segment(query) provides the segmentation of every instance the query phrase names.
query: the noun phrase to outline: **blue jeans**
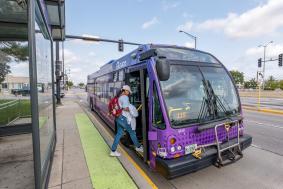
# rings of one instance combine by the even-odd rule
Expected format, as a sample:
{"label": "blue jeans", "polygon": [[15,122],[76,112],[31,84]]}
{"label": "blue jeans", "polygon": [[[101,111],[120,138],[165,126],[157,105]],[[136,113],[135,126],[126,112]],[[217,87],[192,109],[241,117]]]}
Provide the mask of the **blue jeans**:
{"label": "blue jeans", "polygon": [[116,117],[117,128],[117,132],[115,136],[113,144],[111,148],[111,149],[113,152],[116,151],[118,145],[121,137],[122,137],[123,133],[123,130],[126,129],[126,130],[129,134],[131,138],[131,139],[136,147],[140,147],[141,145],[138,141],[135,131],[133,131],[130,125],[131,124],[128,124],[126,117],[125,117],[121,115],[117,118]]}

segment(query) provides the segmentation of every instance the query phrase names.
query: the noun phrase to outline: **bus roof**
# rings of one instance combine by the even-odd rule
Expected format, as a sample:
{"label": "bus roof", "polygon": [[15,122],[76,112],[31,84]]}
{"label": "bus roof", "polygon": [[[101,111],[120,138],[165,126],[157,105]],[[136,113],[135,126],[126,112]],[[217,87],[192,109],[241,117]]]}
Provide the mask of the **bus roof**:
{"label": "bus roof", "polygon": [[155,44],[143,44],[145,45],[141,45],[136,49],[116,60],[112,60],[100,67],[100,69],[92,74],[88,75],[88,79],[96,78],[105,74],[113,72],[122,68],[123,68],[135,65],[141,63],[139,59],[139,55],[151,49],[170,48],[177,49],[181,49],[193,51],[202,53],[207,54],[213,57],[217,61],[218,61],[214,56],[209,53],[195,49],[186,47],[173,45]]}

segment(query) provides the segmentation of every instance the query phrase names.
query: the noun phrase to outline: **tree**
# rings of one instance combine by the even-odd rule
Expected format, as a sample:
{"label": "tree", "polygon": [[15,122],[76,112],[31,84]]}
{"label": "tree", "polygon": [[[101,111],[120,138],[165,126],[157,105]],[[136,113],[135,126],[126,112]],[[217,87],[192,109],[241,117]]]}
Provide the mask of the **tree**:
{"label": "tree", "polygon": [[0,83],[2,83],[5,79],[6,75],[10,73],[11,71],[10,72],[10,67],[7,63],[11,60],[10,59],[7,55],[6,57],[6,54],[0,51]]}
{"label": "tree", "polygon": [[86,85],[83,83],[79,83],[79,85],[78,83],[79,87],[84,87]]}
{"label": "tree", "polygon": [[73,86],[73,82],[71,81],[66,81],[66,85],[70,88]]}
{"label": "tree", "polygon": [[275,89],[280,87],[280,83],[277,81],[276,80],[273,76],[270,76],[266,82],[265,83],[265,90],[275,90]]}
{"label": "tree", "polygon": [[10,66],[7,64],[13,60],[17,62],[22,61],[27,61],[28,59],[28,45],[22,45],[21,43],[17,42],[0,42],[0,83],[2,83],[4,81],[7,74],[11,73]]}
{"label": "tree", "polygon": [[242,72],[240,72],[236,70],[231,70],[230,73],[232,76],[236,84],[243,84],[244,82],[244,73]]}
{"label": "tree", "polygon": [[256,89],[257,85],[256,79],[254,78],[251,79],[251,80],[244,82],[244,88],[252,89]]}
{"label": "tree", "polygon": [[282,91],[283,89],[283,80],[281,80],[277,83],[279,83],[279,87]]}
{"label": "tree", "polygon": [[0,50],[5,53],[9,56],[12,56],[16,62],[23,61],[27,61],[28,59],[28,46],[27,44],[23,45],[22,43],[16,42],[2,42],[1,47],[0,45]]}

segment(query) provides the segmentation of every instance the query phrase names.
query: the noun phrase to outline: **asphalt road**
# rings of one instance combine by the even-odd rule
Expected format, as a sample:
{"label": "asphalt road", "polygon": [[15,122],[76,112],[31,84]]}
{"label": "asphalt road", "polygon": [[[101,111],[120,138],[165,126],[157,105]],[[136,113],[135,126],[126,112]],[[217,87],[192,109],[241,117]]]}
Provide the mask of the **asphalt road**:
{"label": "asphalt road", "polygon": [[283,156],[283,115],[276,115],[268,113],[264,113],[246,110],[244,110],[244,118],[245,116],[244,122],[246,126],[246,133],[247,133],[253,136],[253,145],[258,148],[278,154],[282,156]]}
{"label": "asphalt road", "polygon": [[[264,188],[269,189],[283,189],[283,115],[277,115],[252,111],[244,110],[244,115],[245,119],[244,122],[246,126],[245,132],[253,136],[253,145],[244,151],[244,158],[235,163],[220,169],[213,166],[203,169],[194,173],[185,175],[171,180],[167,180],[157,173],[149,169],[145,163],[131,150],[124,148],[128,153],[153,181],[159,188],[197,189],[227,189],[225,188],[234,189],[244,188],[255,189],[260,189]],[[73,95],[78,94],[79,101],[85,103],[85,99],[86,95],[82,91],[76,90],[70,93]],[[65,98],[71,98],[67,94]]]}
{"label": "asphalt road", "polygon": [[[261,108],[275,109],[282,110],[283,110],[283,98],[261,98],[260,100],[260,104]],[[258,106],[258,99],[253,97],[241,97],[241,101],[242,105],[253,106]]]}

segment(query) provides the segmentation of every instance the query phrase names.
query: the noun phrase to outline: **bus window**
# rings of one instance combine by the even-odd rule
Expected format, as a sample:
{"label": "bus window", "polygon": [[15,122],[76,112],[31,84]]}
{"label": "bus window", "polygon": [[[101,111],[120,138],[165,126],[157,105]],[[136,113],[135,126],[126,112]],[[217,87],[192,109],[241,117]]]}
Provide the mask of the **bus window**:
{"label": "bus window", "polygon": [[160,105],[160,103],[156,87],[156,86],[154,82],[153,91],[153,125],[158,128],[163,129],[165,129],[165,124],[162,112]]}

